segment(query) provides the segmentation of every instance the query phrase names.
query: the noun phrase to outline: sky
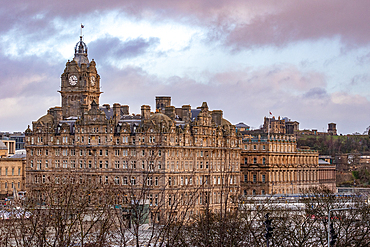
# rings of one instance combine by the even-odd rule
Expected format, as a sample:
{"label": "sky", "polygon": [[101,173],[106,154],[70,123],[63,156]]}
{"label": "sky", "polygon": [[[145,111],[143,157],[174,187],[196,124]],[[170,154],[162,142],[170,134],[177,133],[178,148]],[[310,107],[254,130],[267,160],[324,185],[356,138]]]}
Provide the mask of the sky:
{"label": "sky", "polygon": [[73,59],[75,44],[79,41],[80,25],[84,25],[83,38],[88,47],[88,57],[96,61],[98,73],[101,77],[101,91],[100,104],[129,104],[131,113],[139,114],[141,105],[155,106],[155,96],[171,96],[174,107],[190,104],[194,109],[207,101],[210,110],[223,110],[225,118],[234,124],[243,122],[255,129],[260,127],[265,116],[286,117],[300,123],[300,129],[315,129],[326,132],[329,123],[333,122],[337,124],[338,133],[349,134],[357,132],[362,133],[370,124],[370,94],[368,89],[370,81],[369,67],[370,63],[370,0],[347,1],[341,0],[282,1],[270,0],[189,0],[185,1],[163,0],[143,0],[77,1],[13,0],[1,2],[0,11],[0,131],[23,131],[52,107],[61,105],[60,90],[60,77],[67,61]]}

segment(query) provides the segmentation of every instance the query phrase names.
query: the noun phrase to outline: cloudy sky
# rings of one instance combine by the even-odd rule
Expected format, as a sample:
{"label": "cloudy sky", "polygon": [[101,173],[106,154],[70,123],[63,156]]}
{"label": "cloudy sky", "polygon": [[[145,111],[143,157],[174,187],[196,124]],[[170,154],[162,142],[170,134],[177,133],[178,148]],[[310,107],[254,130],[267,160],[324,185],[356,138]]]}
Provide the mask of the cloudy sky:
{"label": "cloudy sky", "polygon": [[83,30],[84,40],[89,48],[89,59],[94,58],[101,78],[102,94],[100,103],[118,103],[130,105],[130,113],[140,113],[140,105],[147,104],[154,108],[155,95],[171,95],[173,106],[180,107],[185,104],[191,104],[194,108],[206,101],[211,110],[220,109],[224,111],[224,117],[233,123],[243,122],[257,129],[269,113],[299,121],[301,129],[311,129],[326,130],[328,122],[336,122],[339,133],[345,134],[364,131],[370,124],[370,96],[368,88],[370,80],[370,0],[351,1],[337,0],[316,1],[276,0],[255,1],[235,0],[195,0],[177,1],[171,0],[47,1],[37,0],[33,1],[13,0],[1,2],[0,14],[0,131],[24,131],[30,123],[45,114],[48,108],[60,105],[60,77],[68,60],[73,58],[75,44],[79,39],[81,22],[86,26]]}

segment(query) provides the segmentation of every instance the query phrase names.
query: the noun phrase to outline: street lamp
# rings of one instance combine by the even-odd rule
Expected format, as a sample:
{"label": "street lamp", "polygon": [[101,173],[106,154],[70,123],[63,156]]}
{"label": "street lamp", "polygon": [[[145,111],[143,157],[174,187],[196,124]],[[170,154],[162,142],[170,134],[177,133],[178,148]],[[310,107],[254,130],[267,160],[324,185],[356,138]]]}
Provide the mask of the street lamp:
{"label": "street lamp", "polygon": [[[328,234],[328,247],[334,246],[334,245],[336,241],[337,235],[334,230],[333,225],[333,223],[331,221],[331,211],[338,211],[351,210],[356,208],[338,208],[336,209],[330,209],[328,213],[328,230],[327,228]],[[330,237],[332,237],[332,240],[330,240]]]}
{"label": "street lamp", "polygon": [[274,227],[271,226],[271,224],[272,220],[270,219],[269,218],[269,214],[268,212],[265,216],[265,220],[266,219],[264,223],[265,225],[266,231],[265,235],[266,239],[266,246],[269,247],[269,241],[272,236],[273,231]]}

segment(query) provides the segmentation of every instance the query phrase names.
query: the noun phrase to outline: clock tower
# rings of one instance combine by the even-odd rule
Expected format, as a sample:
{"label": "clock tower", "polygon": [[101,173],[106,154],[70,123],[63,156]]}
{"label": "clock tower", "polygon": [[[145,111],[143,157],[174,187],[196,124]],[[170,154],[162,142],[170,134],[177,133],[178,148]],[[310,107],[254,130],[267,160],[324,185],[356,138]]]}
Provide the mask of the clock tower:
{"label": "clock tower", "polygon": [[89,62],[87,51],[87,47],[80,35],[80,40],[75,47],[75,52],[73,60],[66,63],[66,67],[63,74],[61,76],[61,90],[60,90],[62,101],[62,110],[63,118],[76,117],[81,117],[85,110],[89,110],[93,101],[95,101],[97,105],[99,105],[100,89],[100,77],[97,72],[96,68],[96,64],[94,60]]}

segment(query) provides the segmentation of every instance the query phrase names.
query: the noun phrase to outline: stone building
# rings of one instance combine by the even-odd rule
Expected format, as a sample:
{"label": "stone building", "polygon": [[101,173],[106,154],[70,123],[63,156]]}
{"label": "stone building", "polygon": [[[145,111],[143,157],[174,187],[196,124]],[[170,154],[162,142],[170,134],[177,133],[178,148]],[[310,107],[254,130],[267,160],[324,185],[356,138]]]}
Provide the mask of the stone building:
{"label": "stone building", "polygon": [[8,156],[8,147],[0,140],[0,198],[2,199],[8,196],[12,196],[14,192],[24,190],[25,184],[25,169],[26,159],[25,155],[18,155]]}
{"label": "stone building", "polygon": [[328,129],[327,131],[329,135],[337,135],[336,123],[329,123],[328,125]]}
{"label": "stone building", "polygon": [[326,164],[319,164],[318,152],[307,149],[297,149],[296,137],[284,135],[259,135],[243,139],[241,155],[241,192],[246,195],[281,194],[291,194],[298,193],[310,187],[319,186],[323,185],[335,191],[335,165]]}
{"label": "stone building", "polygon": [[138,198],[138,194],[143,187],[149,188],[144,200],[149,200],[151,205],[157,206],[162,197],[170,207],[176,197],[184,199],[196,195],[194,211],[199,212],[206,204],[217,210],[226,194],[237,194],[240,186],[239,176],[240,150],[241,137],[237,133],[235,127],[223,118],[223,112],[219,110],[210,111],[206,102],[195,109],[188,105],[177,108],[171,105],[171,96],[156,96],[156,108],[153,112],[149,105],[141,105],[141,115],[130,114],[129,106],[115,103],[112,108],[109,104],[99,105],[101,83],[94,59],[89,62],[86,45],[81,37],[75,48],[75,54],[72,61],[68,61],[61,77],[61,90],[62,106],[50,108],[47,113],[36,121],[26,131],[27,169],[27,190],[40,190],[45,183],[64,183],[71,176],[80,181],[87,181],[98,184],[111,184],[117,188],[127,188],[127,192],[122,194],[120,200],[125,203]]}
{"label": "stone building", "polygon": [[280,116],[276,119],[275,117],[270,117],[272,118],[265,117],[262,129],[264,133],[279,134],[296,134],[297,131],[299,131],[299,122],[290,120],[286,117],[282,118],[281,119]]}

